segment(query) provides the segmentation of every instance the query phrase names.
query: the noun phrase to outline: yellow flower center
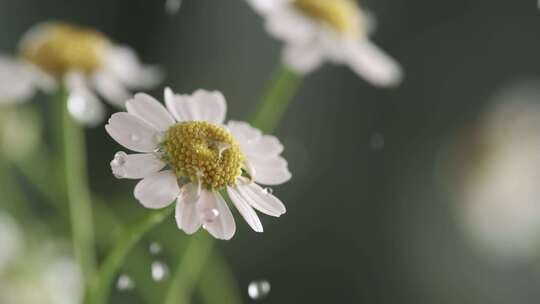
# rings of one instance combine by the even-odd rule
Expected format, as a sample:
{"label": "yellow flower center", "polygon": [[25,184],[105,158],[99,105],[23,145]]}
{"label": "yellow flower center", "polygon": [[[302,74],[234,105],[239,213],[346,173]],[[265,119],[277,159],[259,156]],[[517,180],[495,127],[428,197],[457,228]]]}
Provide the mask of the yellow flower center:
{"label": "yellow flower center", "polygon": [[361,22],[360,9],[354,0],[292,0],[292,4],[299,10],[306,15],[317,20],[324,22],[339,33],[354,35],[360,33],[361,27],[360,20]]}
{"label": "yellow flower center", "polygon": [[30,30],[26,37],[22,40],[20,50],[22,56],[46,71],[58,76],[70,70],[77,70],[89,73],[101,67],[103,60],[103,54],[110,45],[110,41],[101,33],[97,31],[62,22],[50,22],[52,23],[41,24]]}
{"label": "yellow flower center", "polygon": [[174,171],[178,177],[183,177],[188,178],[192,181],[201,181],[203,186],[208,189],[220,189],[227,185],[232,185],[242,173],[242,166],[244,158],[238,145],[231,134],[221,127],[207,122],[199,121],[193,121],[191,122],[180,122],[170,127],[166,132],[164,141],[162,145],[165,152],[164,158]]}

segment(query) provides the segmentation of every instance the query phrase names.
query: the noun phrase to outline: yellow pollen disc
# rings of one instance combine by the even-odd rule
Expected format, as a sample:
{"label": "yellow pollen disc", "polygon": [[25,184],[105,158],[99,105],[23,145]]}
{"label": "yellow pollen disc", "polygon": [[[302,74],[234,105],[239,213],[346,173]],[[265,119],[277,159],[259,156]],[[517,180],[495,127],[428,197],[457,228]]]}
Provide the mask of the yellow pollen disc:
{"label": "yellow pollen disc", "polygon": [[306,15],[312,18],[316,19],[325,23],[338,32],[345,34],[355,35],[360,33],[361,29],[360,21],[361,21],[360,9],[354,0],[292,0],[292,4],[299,10]]}
{"label": "yellow pollen disc", "polygon": [[52,22],[39,25],[31,29],[21,42],[20,49],[21,55],[28,60],[48,72],[59,76],[69,70],[77,70],[89,73],[94,71],[100,68],[103,62],[103,54],[110,45],[110,41],[101,33],[97,31],[62,22]]}
{"label": "yellow pollen disc", "polygon": [[163,147],[165,151],[165,159],[179,177],[186,177],[193,181],[201,180],[204,187],[208,189],[220,189],[227,185],[232,185],[241,174],[241,169],[244,157],[231,134],[221,127],[207,122],[197,121],[191,122],[181,122],[172,126],[167,130]]}

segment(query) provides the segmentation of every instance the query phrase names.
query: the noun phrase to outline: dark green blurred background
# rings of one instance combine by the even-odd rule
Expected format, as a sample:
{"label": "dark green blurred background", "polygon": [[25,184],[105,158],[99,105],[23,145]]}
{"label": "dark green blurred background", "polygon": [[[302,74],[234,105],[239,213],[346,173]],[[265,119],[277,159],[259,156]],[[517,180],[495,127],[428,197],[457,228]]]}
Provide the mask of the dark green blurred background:
{"label": "dark green blurred background", "polygon": [[[253,279],[268,279],[273,289],[264,303],[537,303],[540,299],[540,267],[534,260],[505,263],[495,262],[475,249],[459,224],[453,196],[449,194],[440,163],[441,154],[450,137],[480,119],[494,93],[507,83],[540,76],[540,14],[534,1],[474,0],[437,1],[429,0],[369,0],[361,4],[377,15],[378,29],[373,39],[403,64],[406,77],[400,88],[388,90],[374,88],[358,78],[348,68],[328,65],[307,77],[276,132],[283,141],[293,180],[273,190],[288,206],[288,214],[278,219],[262,217],[266,233],[257,235],[237,216],[239,231],[232,241],[218,243],[218,252],[222,253],[234,272],[246,303],[252,302],[245,291]],[[162,65],[168,73],[166,84],[178,92],[188,93],[198,88],[221,89],[228,101],[228,116],[233,119],[248,120],[265,85],[279,61],[280,44],[265,33],[260,18],[241,0],[186,0],[176,16],[165,15],[162,0],[0,0],[0,52],[12,53],[21,34],[35,23],[51,19],[65,20],[97,28],[119,42],[134,46],[143,61]],[[115,197],[109,205],[123,221],[129,222],[146,212],[131,195],[134,181],[114,179],[108,163],[120,147],[107,136],[102,126],[88,131],[92,188],[103,197]],[[160,241],[171,264],[175,259],[175,246],[181,247],[186,238],[170,218],[143,242]],[[138,303],[134,296],[117,292],[112,303]],[[38,203],[36,216],[46,222],[53,212]],[[163,294],[166,283],[151,282],[147,289]],[[133,262],[126,266],[127,273],[140,266]],[[70,232],[57,228],[54,233],[66,236]],[[161,88],[151,93],[161,97]],[[204,276],[212,276],[209,268]]]}

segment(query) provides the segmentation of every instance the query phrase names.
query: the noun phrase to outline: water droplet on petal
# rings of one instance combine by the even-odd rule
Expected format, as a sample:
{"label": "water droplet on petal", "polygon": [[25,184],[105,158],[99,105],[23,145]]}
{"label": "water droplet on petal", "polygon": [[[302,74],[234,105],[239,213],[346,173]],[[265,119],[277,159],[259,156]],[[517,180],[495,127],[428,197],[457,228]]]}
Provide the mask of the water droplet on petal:
{"label": "water droplet on petal", "polygon": [[269,188],[265,188],[264,191],[266,194],[273,194],[273,189],[268,187]]}
{"label": "water droplet on petal", "polygon": [[155,255],[157,255],[161,253],[162,249],[161,245],[157,242],[152,242],[149,246],[149,250],[150,254]]}
{"label": "water droplet on petal", "polygon": [[169,270],[168,266],[164,263],[160,261],[153,261],[151,265],[151,275],[153,280],[156,281],[161,281],[167,277],[169,273]]}
{"label": "water droplet on petal", "polygon": [[252,281],[248,286],[248,294],[251,299],[255,300],[259,300],[264,298],[269,294],[271,287],[269,282],[265,280],[259,280],[255,281]]}
{"label": "water droplet on petal", "polygon": [[123,274],[119,276],[116,284],[117,289],[122,291],[131,290],[135,287],[135,283],[131,277],[125,274]]}
{"label": "water droplet on petal", "polygon": [[219,216],[219,210],[218,210],[214,208],[209,208],[211,209],[206,209],[201,212],[201,219],[204,221],[202,222],[210,223],[215,221]]}
{"label": "water droplet on petal", "polygon": [[137,142],[135,141],[139,141],[139,136],[135,134],[132,134],[131,136],[131,140]]}
{"label": "water droplet on petal", "polygon": [[123,167],[126,163],[127,155],[125,152],[117,152],[114,157],[110,164],[113,172],[113,174],[116,178],[120,179],[125,177],[125,168]]}
{"label": "water droplet on petal", "polygon": [[121,166],[125,164],[127,155],[125,152],[120,152],[122,151],[115,153],[113,161],[112,160],[111,165],[116,166]]}

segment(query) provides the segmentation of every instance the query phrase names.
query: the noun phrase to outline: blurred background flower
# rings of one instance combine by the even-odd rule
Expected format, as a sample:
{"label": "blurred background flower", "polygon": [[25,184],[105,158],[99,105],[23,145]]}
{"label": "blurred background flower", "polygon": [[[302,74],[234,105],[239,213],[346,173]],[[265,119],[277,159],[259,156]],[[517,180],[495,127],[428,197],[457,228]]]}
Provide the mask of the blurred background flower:
{"label": "blurred background flower", "polygon": [[67,105],[69,112],[78,122],[92,126],[101,122],[105,116],[104,109],[93,91],[97,92],[113,105],[123,107],[125,101],[131,96],[127,89],[148,89],[157,85],[162,79],[162,73],[158,68],[141,64],[134,51],[127,46],[114,44],[104,35],[98,31],[65,22],[48,21],[34,25],[26,31],[20,40],[17,55],[12,57],[1,55],[0,60],[0,80],[2,84],[0,92],[0,102],[7,103],[18,102],[30,99],[38,88],[51,93],[55,88],[65,86],[70,94]]}
{"label": "blurred background flower", "polygon": [[[2,248],[0,255],[0,303],[12,304],[75,304],[81,302],[82,290],[78,268],[73,258],[65,250],[66,246],[60,241],[44,237],[36,238],[35,233],[28,237],[25,235],[32,232],[22,230],[20,225],[12,217],[5,213],[0,213],[0,241]],[[27,221],[25,227],[31,227]]]}
{"label": "blurred background flower", "polygon": [[474,126],[461,134],[460,142],[455,149],[460,152],[452,165],[459,167],[457,183],[460,193],[460,205],[464,227],[471,237],[473,242],[489,257],[515,260],[524,259],[538,259],[540,244],[540,160],[540,81],[530,80],[515,82],[503,86],[486,107],[486,113]]}
{"label": "blurred background flower", "polygon": [[306,74],[318,68],[326,61],[350,66],[360,76],[376,86],[393,86],[398,84],[403,77],[400,65],[370,41],[368,36],[374,29],[374,22],[370,19],[370,15],[363,12],[354,0],[246,0],[264,19],[265,29],[273,36],[283,41],[285,45],[282,54],[283,63],[298,74]]}

